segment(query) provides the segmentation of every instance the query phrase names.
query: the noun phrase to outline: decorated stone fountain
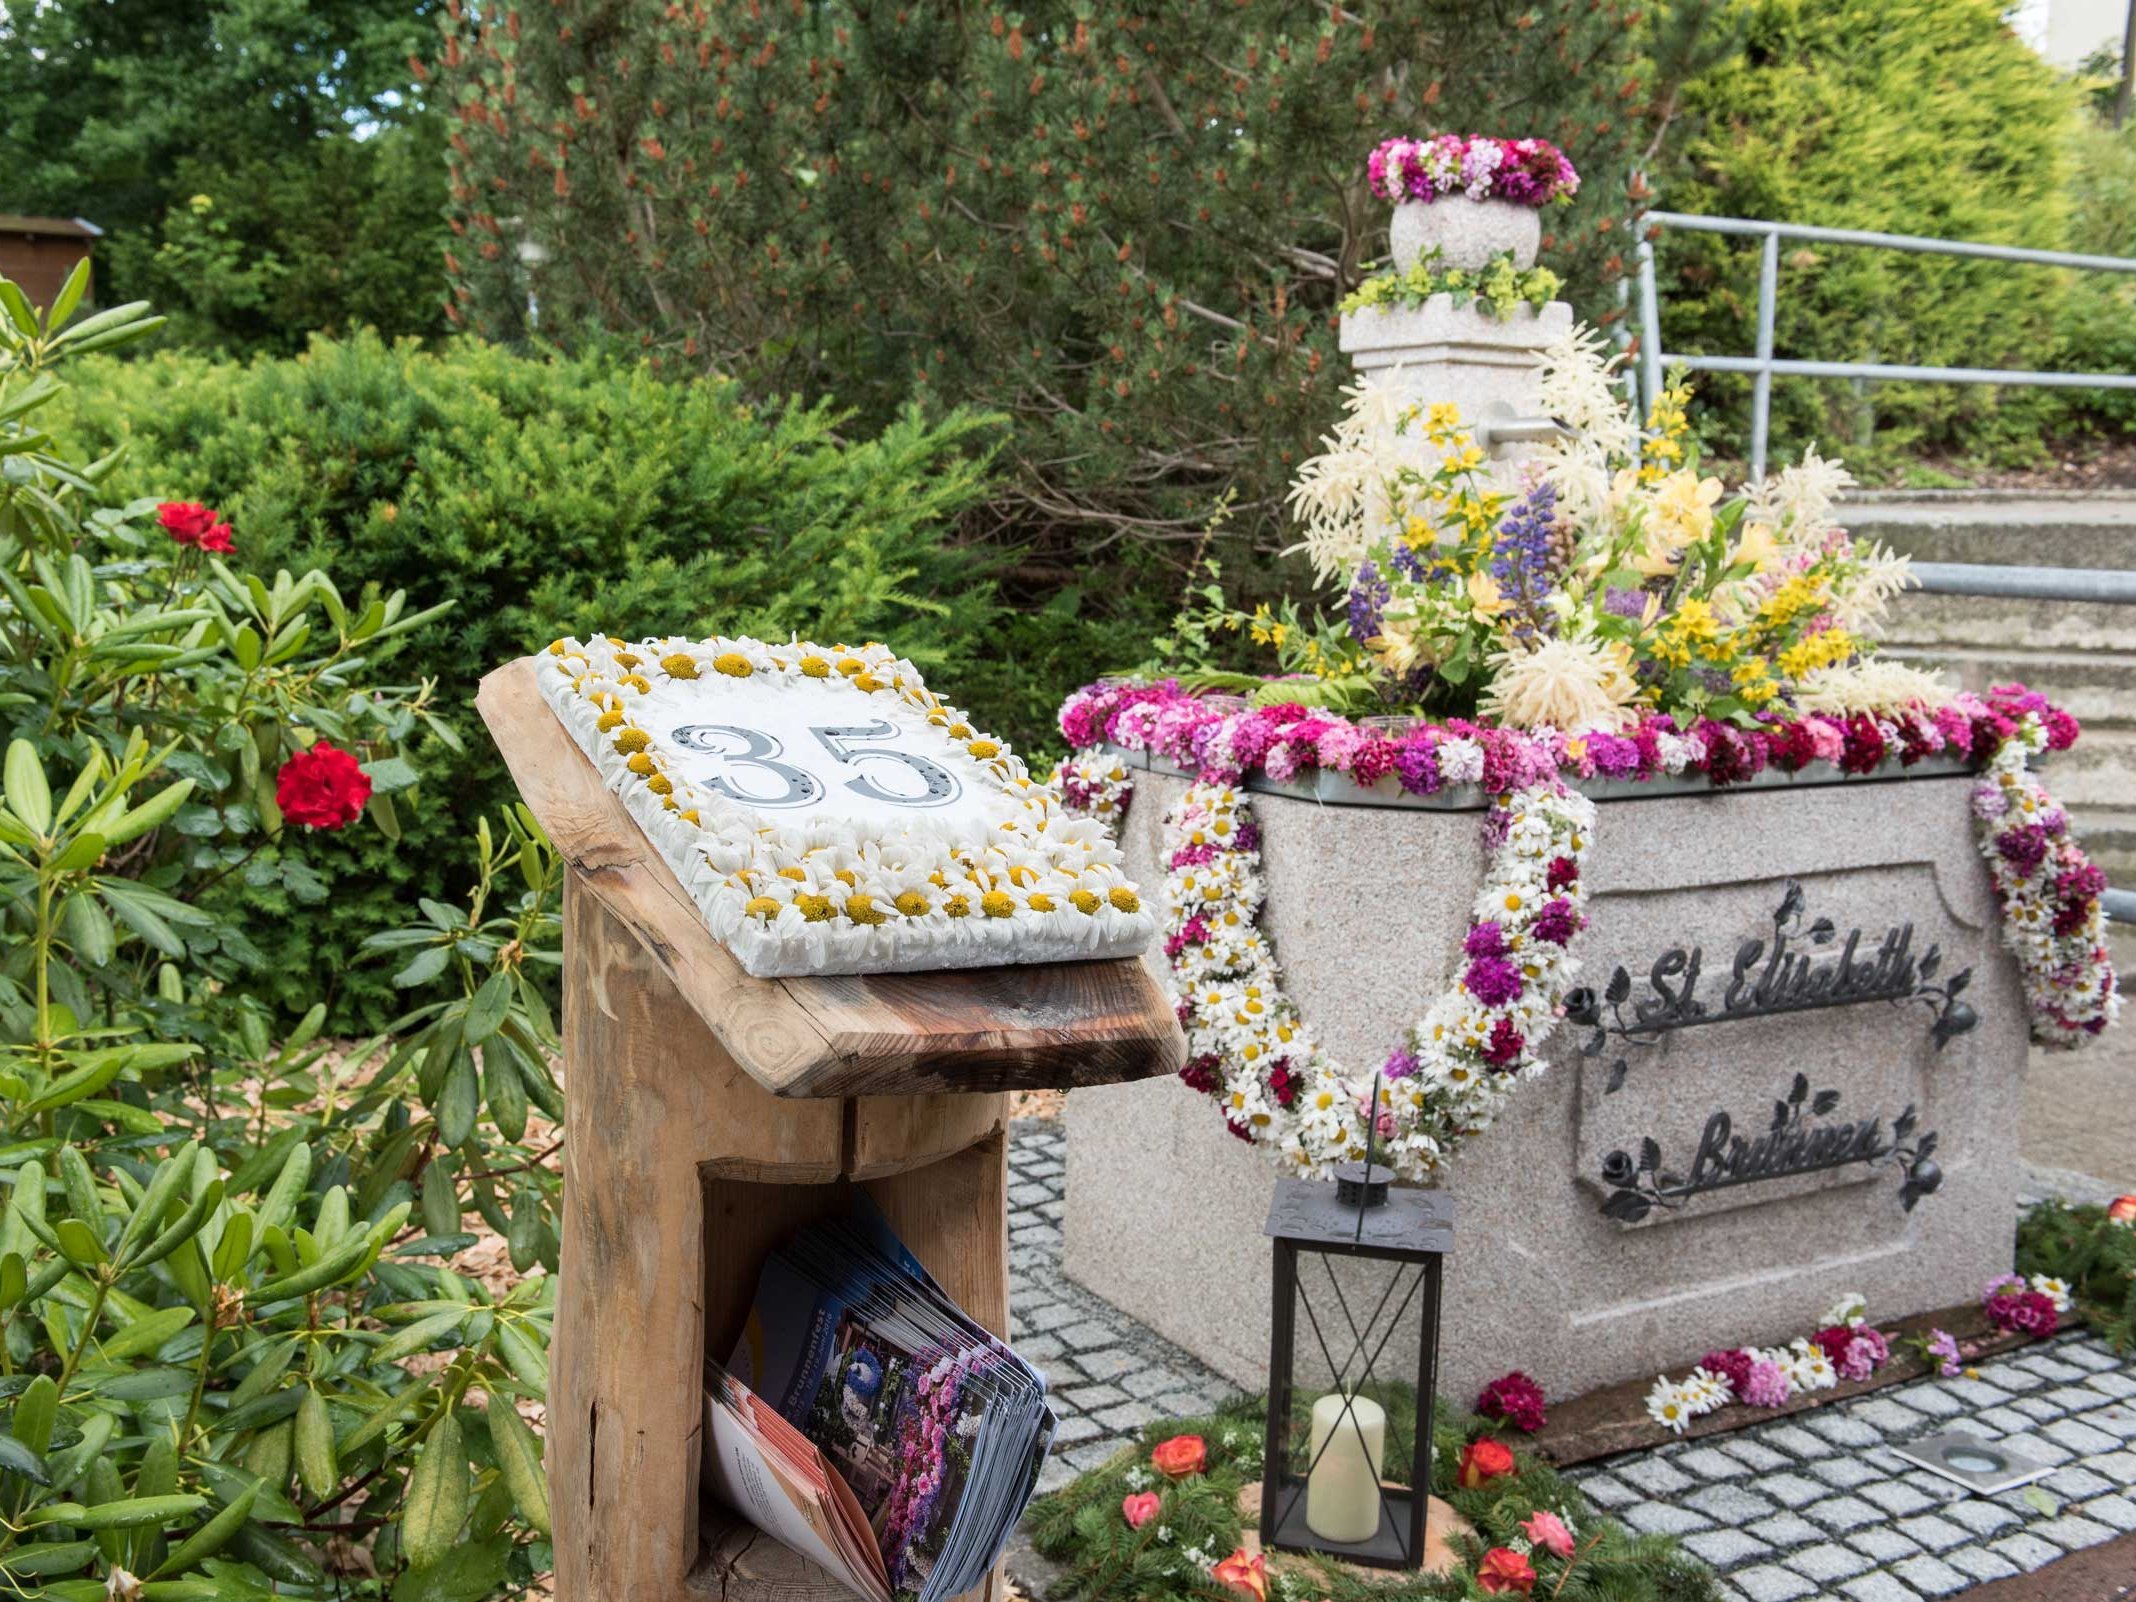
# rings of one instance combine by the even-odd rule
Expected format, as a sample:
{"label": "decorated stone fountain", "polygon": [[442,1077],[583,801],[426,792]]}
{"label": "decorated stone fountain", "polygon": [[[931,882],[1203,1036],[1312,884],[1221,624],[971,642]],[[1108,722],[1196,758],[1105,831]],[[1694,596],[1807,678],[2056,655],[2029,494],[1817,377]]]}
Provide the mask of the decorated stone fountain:
{"label": "decorated stone fountain", "polygon": [[[1875,620],[1905,567],[1835,523],[1843,471],[1814,455],[1768,484],[1732,494],[1697,466],[1676,391],[1645,421],[1623,414],[1610,365],[1564,303],[1435,291],[1433,273],[1521,257],[1541,203],[1570,192],[1570,170],[1510,203],[1491,174],[1545,169],[1538,141],[1391,141],[1373,156],[1374,185],[1396,205],[1397,284],[1354,296],[1341,336],[1367,383],[1295,494],[1306,549],[1333,598],[1334,631],[1285,642],[1280,675],[1253,689],[1196,670],[1090,686],[1063,707],[1066,799],[1116,826],[1129,876],[1161,897],[1162,950],[1145,959],[1172,989],[1189,1042],[1181,1077],[1089,1090],[1069,1100],[1066,1272],[1249,1389],[1264,1382],[1270,1301],[1262,1227],[1274,1176],[1323,1177],[1374,1143],[1405,1181],[1450,1189],[1463,1221],[1447,1277],[1439,1379],[1458,1402],[1516,1367],[1559,1397],[1692,1363],[1712,1348],[1784,1345],[1850,1291],[1886,1320],[1963,1302],[2009,1265],[2027,1044],[2083,1045],[2117,1012],[2092,870],[2031,764],[2076,738],[2075,720],[2020,688],[1969,697],[1875,654]],[[1463,182],[1465,151],[1488,143],[1497,157]]]}

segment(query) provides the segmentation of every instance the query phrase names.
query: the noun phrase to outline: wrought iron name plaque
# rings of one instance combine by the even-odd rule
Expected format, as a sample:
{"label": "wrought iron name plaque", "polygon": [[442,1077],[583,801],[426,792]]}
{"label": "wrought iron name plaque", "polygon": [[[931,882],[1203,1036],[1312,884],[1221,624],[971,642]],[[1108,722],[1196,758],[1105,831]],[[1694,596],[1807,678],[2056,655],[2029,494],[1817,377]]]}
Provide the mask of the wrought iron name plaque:
{"label": "wrought iron name plaque", "polygon": [[[1611,1037],[1631,1046],[1651,1047],[1671,1032],[1701,1025],[1773,1017],[1881,1001],[1895,1006],[1919,1002],[1932,1016],[1931,1034],[1936,1050],[1977,1025],[1977,1013],[1959,997],[1970,983],[1970,968],[1934,984],[1942,959],[1936,944],[1916,956],[1912,922],[1890,927],[1865,958],[1863,930],[1858,927],[1841,936],[1831,918],[1820,917],[1804,928],[1805,894],[1792,880],[1772,916],[1771,936],[1748,936],[1738,946],[1717,1004],[1698,995],[1705,960],[1701,946],[1671,947],[1652,962],[1646,978],[1647,994],[1634,999],[1632,973],[1620,964],[1601,993],[1582,986],[1567,996],[1567,1018],[1589,1030],[1581,1055],[1598,1057]],[[1629,1063],[1621,1055],[1611,1066],[1604,1093],[1615,1093],[1624,1083]]]}
{"label": "wrought iron name plaque", "polygon": [[1899,1199],[1906,1212],[1941,1185],[1943,1174],[1932,1158],[1939,1140],[1935,1132],[1915,1133],[1919,1120],[1910,1104],[1885,1132],[1880,1114],[1846,1122],[1819,1122],[1837,1109],[1842,1095],[1830,1088],[1811,1095],[1807,1076],[1798,1073],[1787,1097],[1776,1100],[1768,1130],[1753,1138],[1737,1133],[1730,1113],[1720,1109],[1709,1116],[1687,1173],[1664,1167],[1661,1146],[1652,1136],[1642,1139],[1637,1157],[1627,1150],[1612,1151],[1602,1163],[1601,1178],[1610,1191],[1600,1207],[1604,1215],[1623,1223],[1639,1223],[1656,1208],[1675,1209],[1700,1194],[1748,1184],[1762,1183],[1859,1164],[1874,1167],[1890,1161],[1904,1176]]}

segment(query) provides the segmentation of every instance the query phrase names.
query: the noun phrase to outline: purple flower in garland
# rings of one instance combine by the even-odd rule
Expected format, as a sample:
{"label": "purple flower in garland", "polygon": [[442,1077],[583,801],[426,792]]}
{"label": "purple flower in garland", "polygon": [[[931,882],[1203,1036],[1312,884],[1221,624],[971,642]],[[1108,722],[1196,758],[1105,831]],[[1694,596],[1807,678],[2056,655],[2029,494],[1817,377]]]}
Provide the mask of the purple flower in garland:
{"label": "purple flower in garland", "polygon": [[1649,598],[1647,592],[1636,588],[1611,587],[1605,593],[1603,600],[1603,610],[1614,616],[1634,620],[1642,618]]}
{"label": "purple flower in garland", "polygon": [[1429,795],[1436,793],[1443,785],[1434,744],[1427,736],[1411,736],[1399,742],[1393,768],[1404,790],[1412,794]]}
{"label": "purple flower in garland", "polygon": [[1494,921],[1484,921],[1471,928],[1465,937],[1464,948],[1466,955],[1476,959],[1504,956],[1507,950],[1501,925]]}
{"label": "purple flower in garland", "polygon": [[1523,989],[1523,978],[1517,965],[1503,956],[1487,956],[1472,959],[1465,976],[1466,987],[1476,1000],[1487,1006],[1502,1006],[1519,999]]}
{"label": "purple flower in garland", "polygon": [[2047,853],[2048,839],[2046,830],[2035,823],[2013,827],[2003,832],[1996,838],[1996,847],[2000,855],[2022,876],[2028,877],[2038,870]]}
{"label": "purple flower in garland", "polygon": [[1385,1079],[1390,1082],[1403,1080],[1414,1077],[1420,1066],[1419,1058],[1406,1047],[1397,1047],[1389,1056],[1383,1066],[1382,1072]]}
{"label": "purple flower in garland", "polygon": [[1580,919],[1569,900],[1560,896],[1547,903],[1538,914],[1532,930],[1538,939],[1560,946],[1566,945],[1580,927]]}

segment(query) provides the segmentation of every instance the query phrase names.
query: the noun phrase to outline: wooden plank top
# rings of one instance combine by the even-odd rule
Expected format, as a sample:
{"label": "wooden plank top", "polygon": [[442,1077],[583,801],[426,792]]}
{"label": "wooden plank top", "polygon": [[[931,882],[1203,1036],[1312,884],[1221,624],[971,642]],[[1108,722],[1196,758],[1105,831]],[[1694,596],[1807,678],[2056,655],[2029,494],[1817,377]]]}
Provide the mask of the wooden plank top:
{"label": "wooden plank top", "polygon": [[526,803],[585,886],[626,925],[743,1070],[777,1095],[823,1097],[1070,1087],[1128,1081],[1175,1071],[1184,1059],[1184,1039],[1159,985],[1138,960],[1118,959],[923,973],[766,979],[752,978],[705,927],[699,909],[538,693],[531,657],[500,667],[482,680],[476,704]]}

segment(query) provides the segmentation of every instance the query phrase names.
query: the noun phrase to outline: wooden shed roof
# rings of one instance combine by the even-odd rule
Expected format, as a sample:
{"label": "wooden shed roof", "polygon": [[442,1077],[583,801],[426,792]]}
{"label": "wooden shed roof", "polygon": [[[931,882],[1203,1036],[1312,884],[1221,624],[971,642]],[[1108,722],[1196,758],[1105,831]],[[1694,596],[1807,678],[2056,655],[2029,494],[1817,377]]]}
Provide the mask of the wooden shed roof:
{"label": "wooden shed roof", "polygon": [[93,240],[104,236],[102,229],[82,218],[46,217],[0,213],[0,233],[21,233]]}

